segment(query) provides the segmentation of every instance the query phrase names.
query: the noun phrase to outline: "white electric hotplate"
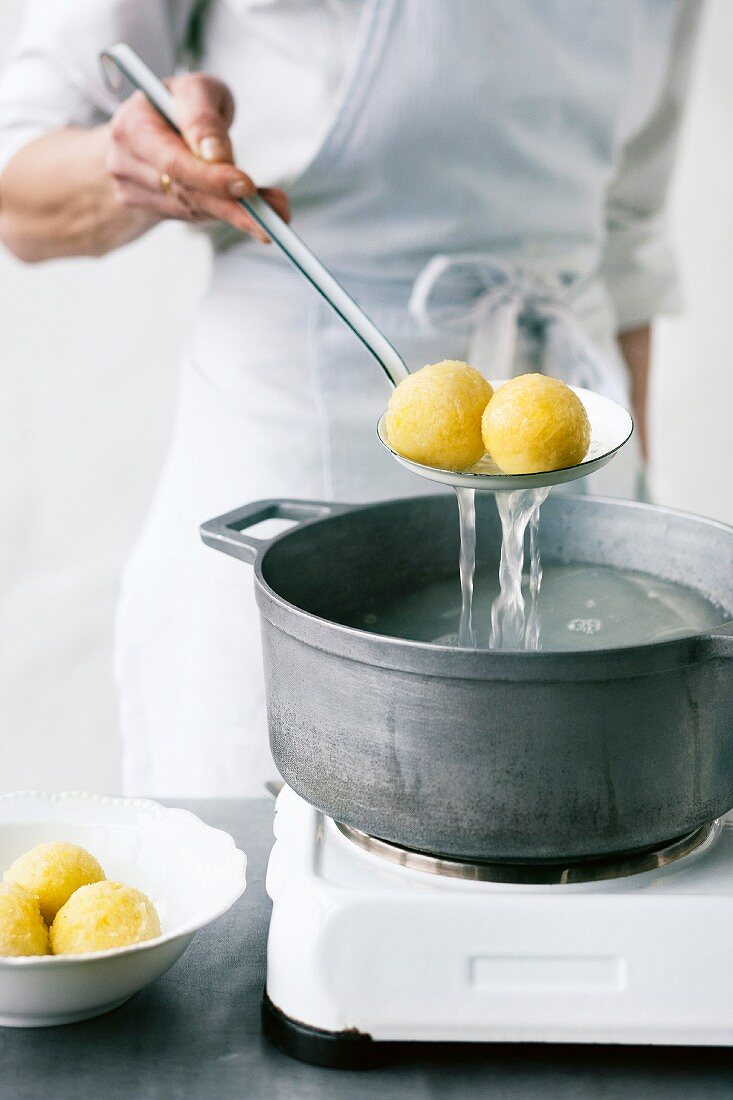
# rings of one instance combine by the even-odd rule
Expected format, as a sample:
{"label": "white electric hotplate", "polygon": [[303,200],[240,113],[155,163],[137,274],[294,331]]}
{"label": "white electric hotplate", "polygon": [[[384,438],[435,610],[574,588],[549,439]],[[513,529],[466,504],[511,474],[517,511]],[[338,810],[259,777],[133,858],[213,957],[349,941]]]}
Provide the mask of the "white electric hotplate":
{"label": "white electric hotplate", "polygon": [[332,1064],[359,1064],[360,1052],[374,1044],[410,1041],[527,1042],[733,1045],[733,816],[716,823],[694,850],[664,867],[590,883],[522,885],[466,880],[397,865],[377,853],[363,850],[332,821],[285,787],[276,801],[275,842],[268,867],[267,890],[273,903],[268,946],[264,1029],[284,1050],[309,1060],[330,1063],[329,1049],[347,1051]]}

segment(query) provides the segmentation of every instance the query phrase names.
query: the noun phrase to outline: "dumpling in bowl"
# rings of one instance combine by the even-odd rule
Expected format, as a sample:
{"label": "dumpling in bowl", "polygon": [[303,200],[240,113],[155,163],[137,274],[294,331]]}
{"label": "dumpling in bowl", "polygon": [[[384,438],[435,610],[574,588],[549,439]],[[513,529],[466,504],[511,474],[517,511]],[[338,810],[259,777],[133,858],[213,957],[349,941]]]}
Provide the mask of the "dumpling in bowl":
{"label": "dumpling in bowl", "polygon": [[161,929],[157,911],[148,897],[138,889],[116,882],[104,881],[84,886],[76,891],[58,913],[50,931],[51,946],[54,954],[72,954],[102,951],[136,944],[160,936]]}
{"label": "dumpling in bowl", "polygon": [[17,884],[0,884],[0,956],[9,956],[13,957],[46,955],[50,952],[48,930],[42,918],[38,901],[33,895]]}
{"label": "dumpling in bowl", "polygon": [[96,859],[82,847],[68,842],[52,842],[40,844],[17,858],[4,875],[4,883],[15,883],[23,887],[37,898],[44,921],[50,925],[61,908],[81,886],[103,880],[106,875]]}

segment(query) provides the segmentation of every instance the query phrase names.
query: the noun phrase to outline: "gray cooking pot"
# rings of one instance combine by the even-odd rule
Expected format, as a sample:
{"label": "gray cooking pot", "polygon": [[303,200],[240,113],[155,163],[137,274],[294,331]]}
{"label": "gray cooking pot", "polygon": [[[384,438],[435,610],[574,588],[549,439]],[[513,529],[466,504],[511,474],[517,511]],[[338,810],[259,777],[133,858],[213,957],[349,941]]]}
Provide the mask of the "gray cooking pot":
{"label": "gray cooking pot", "polygon": [[[357,506],[289,501],[260,501],[202,525],[202,536],[209,545],[253,564],[260,612],[271,747],[280,774],[296,792],[340,822],[402,846],[459,857],[511,862],[581,860],[645,848],[690,832],[733,808],[733,622],[707,633],[654,644],[586,652],[503,652],[463,649],[381,636],[340,624],[359,609],[458,570],[458,512],[452,494]],[[541,513],[540,540],[544,561],[580,561],[640,570],[693,586],[730,612],[733,607],[733,529],[722,524],[653,506],[595,498],[551,495]],[[477,494],[478,523],[484,533],[479,569],[498,568],[500,528],[492,495]],[[250,536],[246,529],[267,518],[287,518],[297,524],[269,542]]]}

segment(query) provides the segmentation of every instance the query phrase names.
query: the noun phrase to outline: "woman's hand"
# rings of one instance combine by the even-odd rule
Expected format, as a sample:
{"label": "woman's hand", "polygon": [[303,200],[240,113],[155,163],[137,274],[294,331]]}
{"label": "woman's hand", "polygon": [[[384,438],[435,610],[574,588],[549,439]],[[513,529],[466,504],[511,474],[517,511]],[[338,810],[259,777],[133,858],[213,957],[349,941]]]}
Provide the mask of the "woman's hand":
{"label": "woman's hand", "polygon": [[[178,219],[191,222],[220,220],[265,242],[269,239],[238,203],[238,199],[253,196],[257,190],[251,178],[232,164],[232,149],[228,132],[234,116],[234,102],[228,87],[218,80],[204,74],[189,74],[171,79],[168,83],[176,101],[182,138],[175,134],[140,92],[133,94],[117,111],[110,124],[110,143],[106,164],[113,183],[113,195],[121,205],[146,211],[155,219]],[[288,197],[280,189],[263,189],[261,193],[283,218],[289,219]]]}
{"label": "woman's hand", "polygon": [[[228,131],[235,111],[231,95],[225,86],[211,77],[195,74],[176,78],[169,83],[176,98],[184,139],[178,137],[139,93],[128,98],[109,123],[89,129],[66,128],[43,135],[20,149],[5,167],[0,180],[0,238],[17,257],[31,263],[61,256],[102,256],[140,237],[163,219],[175,218],[196,222],[222,220],[262,241],[267,238],[236,200],[256,192],[251,178],[233,165]],[[279,189],[263,189],[260,194],[287,220],[289,216],[288,199]]]}

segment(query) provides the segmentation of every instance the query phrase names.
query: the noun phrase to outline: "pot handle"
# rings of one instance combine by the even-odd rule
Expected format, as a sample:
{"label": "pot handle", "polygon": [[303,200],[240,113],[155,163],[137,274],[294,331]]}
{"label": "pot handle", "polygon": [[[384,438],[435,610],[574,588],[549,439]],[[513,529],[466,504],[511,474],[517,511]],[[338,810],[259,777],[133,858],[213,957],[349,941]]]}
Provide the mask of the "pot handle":
{"label": "pot handle", "polygon": [[699,646],[698,655],[700,659],[721,658],[733,658],[733,622],[729,622],[708,632],[699,639]]}
{"label": "pot handle", "polygon": [[258,538],[245,533],[248,528],[269,519],[286,519],[295,521],[296,526],[353,511],[357,505],[297,500],[260,500],[203,523],[200,528],[201,537],[206,545],[252,564],[279,536],[268,539]]}

